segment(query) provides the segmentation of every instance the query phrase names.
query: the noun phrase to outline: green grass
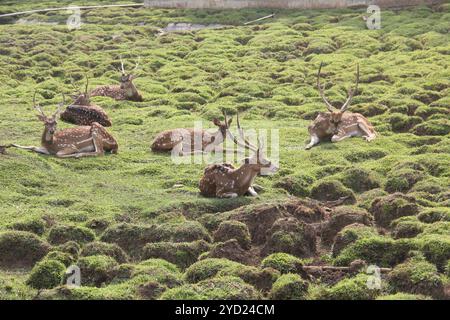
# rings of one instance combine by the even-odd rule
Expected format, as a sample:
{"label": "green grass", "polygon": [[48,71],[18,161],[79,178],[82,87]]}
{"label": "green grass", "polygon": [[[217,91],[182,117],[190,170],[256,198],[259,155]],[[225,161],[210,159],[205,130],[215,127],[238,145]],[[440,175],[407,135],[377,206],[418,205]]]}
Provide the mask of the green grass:
{"label": "green grass", "polygon": [[[381,189],[391,190],[400,179],[407,179],[398,168],[420,171],[420,182],[401,181],[403,193],[424,181],[441,188],[436,194],[416,194],[424,210],[448,206],[450,175],[449,95],[450,91],[450,40],[448,24],[450,9],[448,4],[438,10],[422,7],[399,11],[382,10],[383,29],[376,31],[367,30],[361,16],[365,10],[278,10],[276,18],[251,26],[242,26],[243,22],[268,14],[269,10],[179,10],[116,8],[83,12],[81,29],[70,31],[65,26],[66,12],[54,12],[20,17],[32,21],[58,23],[54,25],[21,25],[13,18],[0,19],[0,144],[39,145],[43,127],[31,105],[35,89],[39,103],[50,113],[61,100],[61,93],[72,94],[71,80],[81,87],[85,73],[90,76],[90,87],[118,82],[118,55],[126,58],[126,68],[131,69],[140,56],[140,77],[134,82],[145,99],[143,103],[119,102],[97,96],[93,101],[105,109],[114,123],[108,130],[119,140],[119,154],[97,158],[61,159],[10,149],[7,155],[0,155],[0,231],[15,227],[38,232],[41,239],[48,240],[50,226],[57,224],[85,227],[95,218],[110,224],[121,222],[141,224],[183,223],[187,220],[199,219],[207,213],[225,212],[239,206],[287,199],[288,193],[280,187],[287,178],[300,179],[297,195],[308,195],[313,184],[331,180],[353,183],[348,175],[355,166],[375,179]],[[206,199],[199,195],[197,185],[206,164],[174,165],[168,155],[151,153],[149,147],[156,134],[165,129],[194,126],[194,121],[203,120],[203,127],[211,127],[212,118],[221,114],[221,108],[234,115],[239,109],[245,128],[280,129],[280,171],[272,177],[258,177],[256,183],[265,188],[259,197],[234,200]],[[309,151],[302,150],[308,139],[307,126],[318,111],[326,111],[315,88],[315,76],[320,62],[324,62],[324,81],[329,99],[335,103],[342,103],[353,80],[356,62],[361,66],[361,84],[351,109],[367,115],[380,135],[369,144],[358,137],[337,144],[323,143]],[[9,291],[0,289],[0,298],[33,298],[35,291],[25,285],[29,269],[17,276],[8,270],[1,270],[0,280],[13,288]],[[171,22],[218,23],[227,25],[224,29],[159,35],[157,30]],[[128,299],[136,284],[112,284],[111,292],[101,288],[84,297],[119,297],[122,289]],[[30,9],[30,2],[8,1],[0,3],[0,14]],[[32,4],[33,8],[60,6],[74,1],[46,1]],[[367,195],[356,188],[355,193],[359,206],[367,205]],[[24,226],[24,221],[46,221],[45,231],[40,227]],[[124,2],[124,1],[78,1],[77,4]],[[68,124],[60,123],[59,128],[69,128]],[[432,257],[442,265],[441,257]]]}

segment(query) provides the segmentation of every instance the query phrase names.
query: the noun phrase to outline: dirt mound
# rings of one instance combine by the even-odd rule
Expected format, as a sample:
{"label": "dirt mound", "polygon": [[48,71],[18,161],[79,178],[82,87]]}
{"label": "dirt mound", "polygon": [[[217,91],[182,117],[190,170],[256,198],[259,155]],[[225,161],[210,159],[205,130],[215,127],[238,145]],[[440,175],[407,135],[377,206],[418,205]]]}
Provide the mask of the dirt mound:
{"label": "dirt mound", "polygon": [[255,264],[255,256],[249,251],[244,250],[240,245],[236,239],[231,239],[227,241],[219,243],[213,246],[213,247],[206,257],[211,258],[225,258],[229,260],[235,261],[247,265],[251,265]]}
{"label": "dirt mound", "polygon": [[321,234],[323,242],[327,244],[331,244],[338,233],[340,231],[346,226],[356,223],[369,226],[372,225],[373,221],[372,216],[368,212],[363,209],[352,207],[340,207],[335,209],[329,219],[322,228],[322,234]]}
{"label": "dirt mound", "polygon": [[8,268],[28,268],[33,266],[34,264],[48,253],[51,246],[32,233],[21,231],[8,231],[0,233],[0,266]]}
{"label": "dirt mound", "polygon": [[302,257],[310,257],[316,253],[316,233],[313,227],[303,222],[291,217],[286,218],[281,218],[276,221],[269,230],[267,241],[262,250],[262,255],[265,256],[272,253],[279,252],[283,252]]}
{"label": "dirt mound", "polygon": [[389,195],[375,199],[372,204],[370,211],[374,216],[376,224],[382,227],[389,227],[390,223],[394,220],[404,216],[408,216],[415,215],[419,212],[419,207],[415,202],[415,198],[405,195],[401,193],[396,193]]}
{"label": "dirt mound", "polygon": [[224,242],[231,239],[236,239],[241,247],[244,249],[249,249],[251,240],[250,239],[250,233],[248,229],[247,225],[239,221],[228,220],[221,223],[218,228],[214,234],[214,242]]}

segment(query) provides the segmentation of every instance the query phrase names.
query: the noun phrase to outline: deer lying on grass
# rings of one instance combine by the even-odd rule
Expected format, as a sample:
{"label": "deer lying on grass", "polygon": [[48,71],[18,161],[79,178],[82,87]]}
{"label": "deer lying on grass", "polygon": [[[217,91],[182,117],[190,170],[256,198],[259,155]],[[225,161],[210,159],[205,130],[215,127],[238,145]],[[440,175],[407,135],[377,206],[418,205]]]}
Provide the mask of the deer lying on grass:
{"label": "deer lying on grass", "polygon": [[274,172],[279,169],[270,161],[264,156],[263,148],[258,139],[258,146],[253,145],[244,137],[243,130],[240,126],[238,119],[238,126],[240,137],[244,142],[240,141],[230,133],[232,140],[238,145],[253,151],[253,155],[249,158],[244,159],[244,163],[239,168],[235,168],[230,164],[216,164],[210,165],[204,170],[204,174],[199,183],[199,187],[201,195],[208,197],[229,198],[233,198],[247,194],[254,196],[258,195],[252,186],[256,176],[261,173],[261,169],[265,169],[269,172]]}
{"label": "deer lying on grass", "polygon": [[[121,70],[118,71],[121,72],[120,85],[108,85],[99,87],[95,89],[90,92],[90,96],[105,96],[110,97],[116,100],[127,100],[139,102],[143,101],[142,97],[133,83],[133,80],[137,78],[136,76],[130,73],[126,73],[124,68],[124,64],[122,58],[120,58],[121,64]],[[136,71],[140,63],[138,62],[132,72],[133,73]]]}
{"label": "deer lying on grass", "polygon": [[308,128],[310,136],[310,142],[304,149],[309,149],[320,142],[326,140],[331,140],[333,142],[338,142],[350,137],[358,136],[362,136],[369,142],[376,138],[376,134],[374,128],[364,116],[358,113],[352,113],[346,112],[350,105],[354,94],[358,88],[359,80],[359,64],[357,67],[356,84],[354,89],[349,89],[347,99],[340,109],[334,108],[324,95],[324,89],[321,85],[320,81],[321,63],[317,77],[317,85],[319,93],[329,111],[328,113],[320,112],[319,114],[313,122]]}
{"label": "deer lying on grass", "polygon": [[151,146],[152,151],[157,152],[166,152],[174,150],[180,150],[179,154],[184,155],[199,154],[208,153],[215,150],[218,151],[223,149],[217,147],[224,142],[229,132],[229,127],[232,121],[232,118],[228,120],[227,117],[226,112],[223,112],[224,120],[222,123],[218,118],[213,118],[213,124],[218,127],[217,131],[211,133],[206,130],[201,130],[180,128],[164,131],[158,134],[154,140]]}
{"label": "deer lying on grass", "polygon": [[90,99],[90,95],[88,92],[89,79],[86,76],[86,84],[84,93],[79,92],[79,94],[73,98],[76,100],[70,105],[66,109],[60,116],[61,120],[70,123],[83,126],[86,125],[92,125],[95,121],[105,127],[108,127],[112,125],[111,121],[105,111],[100,107],[96,105],[91,104]]}
{"label": "deer lying on grass", "polygon": [[116,154],[118,151],[118,145],[115,139],[107,132],[105,128],[98,123],[94,122],[91,126],[81,126],[57,131],[57,123],[56,119],[61,107],[65,102],[63,96],[63,103],[59,105],[57,111],[50,117],[46,116],[40,106],[36,104],[35,100],[36,92],[33,98],[34,108],[39,112],[38,119],[44,122],[45,127],[42,136],[41,147],[29,146],[22,146],[14,144],[12,146],[22,149],[29,150],[42,154],[53,155],[60,158],[96,156],[101,156],[106,151]]}

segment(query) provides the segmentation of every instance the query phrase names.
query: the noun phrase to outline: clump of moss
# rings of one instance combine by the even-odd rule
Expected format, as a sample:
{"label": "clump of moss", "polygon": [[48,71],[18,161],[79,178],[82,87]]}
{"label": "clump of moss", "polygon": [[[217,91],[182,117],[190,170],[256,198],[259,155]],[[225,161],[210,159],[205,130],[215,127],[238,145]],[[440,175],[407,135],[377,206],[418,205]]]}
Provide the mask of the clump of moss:
{"label": "clump of moss", "polygon": [[359,274],[354,277],[345,279],[340,281],[332,287],[325,290],[320,298],[327,300],[372,300],[376,298],[381,293],[381,289],[375,287],[371,288],[368,287],[369,279],[370,275],[363,274]]}
{"label": "clump of moss", "polygon": [[389,227],[390,223],[394,220],[404,216],[409,216],[418,214],[419,209],[414,198],[404,195],[400,193],[394,193],[394,194],[378,198],[373,201],[371,206],[370,211],[374,216],[376,224],[383,227]]}
{"label": "clump of moss", "polygon": [[376,300],[432,300],[432,298],[427,296],[415,294],[405,293],[394,293],[396,294],[385,295],[377,297]]}
{"label": "clump of moss", "polygon": [[114,276],[114,270],[118,265],[114,258],[108,256],[102,255],[93,255],[79,258],[77,265],[79,266],[81,274],[81,283],[86,286],[96,286],[98,287],[105,283],[108,283]]}
{"label": "clump of moss", "polygon": [[233,267],[242,266],[241,264],[230,260],[225,259],[211,258],[201,260],[193,264],[187,269],[185,273],[185,280],[192,283],[196,283],[203,280],[213,277],[221,270],[227,267]]}
{"label": "clump of moss", "polygon": [[66,269],[65,265],[58,261],[49,259],[44,259],[44,260],[36,264],[31,271],[30,275],[26,282],[30,286],[36,289],[49,289],[57,286],[61,284]]}
{"label": "clump of moss", "polygon": [[156,236],[155,232],[156,228],[154,225],[147,226],[135,224],[125,223],[120,223],[111,226],[107,228],[100,238],[102,242],[114,243],[118,245],[128,254],[133,257],[139,257],[141,254],[142,248],[148,243],[156,241]]}
{"label": "clump of moss", "polygon": [[274,183],[274,187],[281,188],[285,190],[290,194],[299,197],[304,197],[310,195],[310,188],[314,181],[314,178],[308,175],[303,174],[299,175],[293,175],[280,178],[278,181]]}
{"label": "clump of moss", "polygon": [[196,284],[191,284],[168,290],[163,293],[160,299],[165,300],[243,300],[253,300],[260,299],[261,296],[256,289],[239,278],[230,276],[223,277],[218,277],[204,280]]}
{"label": "clump of moss", "polygon": [[0,233],[0,266],[10,268],[30,267],[32,266],[49,252],[50,246],[36,235],[35,234],[23,231],[6,231]]}
{"label": "clump of moss", "polygon": [[359,239],[373,236],[377,235],[376,230],[372,227],[367,226],[362,224],[355,223],[345,227],[340,231],[338,233],[334,239],[334,242],[332,248],[332,256],[335,257],[345,248]]}
{"label": "clump of moss", "polygon": [[69,241],[55,247],[53,247],[54,249],[55,250],[63,252],[68,254],[77,259],[81,249],[81,248],[79,244],[77,242],[73,241]]}
{"label": "clump of moss", "polygon": [[[144,276],[148,277],[153,281],[155,281],[168,287],[169,288],[173,288],[179,286],[183,284],[182,275],[179,270],[177,266],[165,260],[161,259],[148,259],[143,261],[136,265],[132,265],[130,278],[132,279],[140,276]],[[121,265],[122,267],[127,265]]]}
{"label": "clump of moss", "polygon": [[395,292],[405,292],[415,294],[421,294],[427,296],[431,296],[435,298],[440,298],[443,294],[443,278],[438,274],[435,266],[419,257],[414,257],[401,264],[397,265],[388,275],[388,280],[391,290]]}
{"label": "clump of moss", "polygon": [[218,228],[215,232],[213,236],[215,242],[224,242],[231,239],[236,239],[241,247],[244,249],[249,249],[251,245],[251,241],[249,229],[248,229],[247,225],[239,221],[232,220],[228,220],[221,223]]}
{"label": "clump of moss", "polygon": [[449,134],[450,132],[450,121],[446,119],[437,119],[435,120],[429,120],[421,124],[416,126],[413,131],[414,134],[421,136],[426,136],[424,135],[433,136],[444,136]]}
{"label": "clump of moss", "polygon": [[206,229],[199,222],[195,221],[185,221],[181,223],[165,223],[157,226],[155,233],[156,233],[156,241],[181,242],[190,242],[194,241],[199,240],[211,241],[210,235]]}
{"label": "clump of moss", "polygon": [[67,267],[71,265],[75,261],[74,257],[70,254],[65,252],[58,251],[54,250],[56,251],[51,251],[42,259],[45,260],[53,260],[61,262],[61,263]]}
{"label": "clump of moss", "polygon": [[392,131],[397,132],[406,132],[408,131],[416,125],[422,122],[422,118],[415,116],[410,116],[399,113],[395,113],[390,116],[389,121],[391,125]]}
{"label": "clump of moss", "polygon": [[438,207],[434,208],[431,208],[424,210],[419,213],[417,217],[421,222],[428,223],[434,223],[440,221],[450,221],[450,208],[444,207]]}
{"label": "clump of moss", "polygon": [[371,171],[360,168],[350,168],[343,173],[343,177],[341,179],[342,183],[347,187],[351,189],[356,192],[362,192],[377,188],[380,186],[380,182]]}
{"label": "clump of moss", "polygon": [[27,219],[29,220],[18,221],[8,226],[9,229],[21,231],[25,231],[33,233],[40,236],[45,232],[45,222],[41,219]]}
{"label": "clump of moss", "polygon": [[342,250],[335,260],[336,265],[348,266],[353,261],[359,259],[366,261],[369,264],[375,264],[381,267],[388,267],[393,266],[403,261],[407,258],[409,251],[416,248],[416,245],[411,241],[404,239],[394,240],[386,237],[376,236],[362,238],[357,240]]}
{"label": "clump of moss", "polygon": [[345,203],[348,204],[355,204],[356,200],[354,193],[349,189],[344,186],[340,181],[332,180],[330,181],[320,181],[313,185],[311,192],[311,197],[318,200],[323,201],[331,201],[338,200],[342,198],[346,198]]}
{"label": "clump of moss", "polygon": [[270,255],[263,259],[261,263],[261,268],[272,268],[279,271],[283,274],[290,273],[301,273],[302,271],[303,264],[302,260],[296,257],[286,253],[275,253]]}
{"label": "clump of moss", "polygon": [[83,248],[81,252],[81,256],[105,255],[113,258],[119,263],[125,263],[130,259],[127,255],[118,245],[96,241],[86,244]]}
{"label": "clump of moss", "polygon": [[175,264],[183,269],[186,268],[195,262],[196,262],[199,256],[210,249],[210,245],[204,240],[198,240],[200,241],[175,243],[173,242],[163,242],[149,243],[144,247],[142,255],[144,259],[155,258],[161,258]]}
{"label": "clump of moss", "polygon": [[72,225],[56,225],[50,229],[48,238],[49,242],[56,245],[66,243],[64,242],[73,241],[82,244],[93,241],[95,238],[95,234],[89,229],[83,227]]}
{"label": "clump of moss", "polygon": [[262,250],[262,254],[265,255],[277,252],[284,252],[298,256],[307,257],[315,253],[316,251],[316,237],[315,230],[309,225],[294,218],[283,218],[276,220],[268,232],[268,238],[266,243]]}
{"label": "clump of moss", "polygon": [[253,266],[240,265],[238,266],[232,266],[226,267],[218,272],[216,276],[233,276],[238,277],[250,284],[259,290],[264,291],[269,291],[273,284],[280,275],[278,271],[272,268],[264,268],[260,269]]}
{"label": "clump of moss", "polygon": [[288,273],[280,276],[273,285],[270,295],[271,299],[280,300],[304,300],[306,296],[308,289],[308,283],[299,276],[300,275]]}
{"label": "clump of moss", "polygon": [[[406,219],[400,218],[392,223],[393,227],[392,233],[392,237],[396,239],[403,238],[413,238],[424,231],[424,226],[420,222],[415,219],[414,220],[410,219]],[[404,218],[408,218],[410,217],[406,217]]]}
{"label": "clump of moss", "polygon": [[326,243],[332,243],[335,237],[341,229],[345,227],[345,226],[357,223],[369,226],[373,224],[373,218],[366,210],[350,206],[342,206],[335,209],[326,223],[323,227],[321,232],[322,240]]}
{"label": "clump of moss", "polygon": [[422,253],[423,253],[427,260],[433,263],[437,266],[440,271],[443,271],[446,265],[448,259],[450,259],[450,238],[448,234],[443,236],[437,235],[426,235],[417,240],[418,245]]}
{"label": "clump of moss", "polygon": [[391,193],[398,192],[405,192],[409,190],[419,181],[424,178],[424,173],[418,170],[408,169],[404,169],[398,170],[393,171],[388,175],[387,180],[385,186],[385,190]]}

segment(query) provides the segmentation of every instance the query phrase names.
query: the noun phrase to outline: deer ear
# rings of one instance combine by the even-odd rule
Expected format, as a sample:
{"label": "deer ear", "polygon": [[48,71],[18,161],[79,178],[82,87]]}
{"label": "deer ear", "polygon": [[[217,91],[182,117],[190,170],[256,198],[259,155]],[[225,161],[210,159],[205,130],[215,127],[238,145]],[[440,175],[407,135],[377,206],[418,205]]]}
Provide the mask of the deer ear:
{"label": "deer ear", "polygon": [[40,121],[44,121],[45,122],[46,121],[46,117],[42,116],[44,115],[39,114],[35,116],[37,116],[37,117]]}
{"label": "deer ear", "polygon": [[218,118],[214,118],[213,121],[213,122],[216,126],[220,126],[220,120]]}

